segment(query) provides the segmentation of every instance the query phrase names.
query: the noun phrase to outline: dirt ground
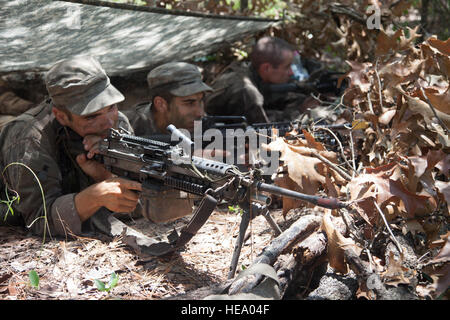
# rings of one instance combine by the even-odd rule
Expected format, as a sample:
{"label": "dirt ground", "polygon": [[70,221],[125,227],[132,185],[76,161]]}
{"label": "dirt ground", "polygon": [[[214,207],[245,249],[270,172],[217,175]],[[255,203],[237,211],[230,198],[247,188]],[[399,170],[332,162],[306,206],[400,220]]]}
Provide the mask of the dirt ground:
{"label": "dirt ground", "polygon": [[[94,300],[105,299],[158,300],[182,294],[198,288],[226,282],[236,237],[238,233],[240,220],[239,214],[216,210],[199,232],[186,246],[185,250],[176,253],[169,257],[159,258],[154,257],[142,259],[122,244],[119,238],[108,239],[101,236],[93,238],[81,237],[75,240],[50,240],[43,244],[41,238],[27,235],[25,229],[0,227],[0,300]],[[242,250],[237,270],[241,270],[250,264],[261,251],[274,238],[274,234],[264,217],[260,216],[252,220],[248,230],[249,235]],[[172,223],[156,225],[143,218],[125,222],[130,226],[150,236],[160,236],[173,230],[174,226],[178,231],[189,219],[185,217]],[[109,293],[98,290],[95,282],[96,278],[107,285],[113,271],[118,275],[118,283]],[[288,216],[286,220],[282,217],[281,210],[273,210],[272,215],[283,231],[295,220],[295,215]],[[35,270],[39,276],[39,288],[32,287],[29,276],[30,270]]]}

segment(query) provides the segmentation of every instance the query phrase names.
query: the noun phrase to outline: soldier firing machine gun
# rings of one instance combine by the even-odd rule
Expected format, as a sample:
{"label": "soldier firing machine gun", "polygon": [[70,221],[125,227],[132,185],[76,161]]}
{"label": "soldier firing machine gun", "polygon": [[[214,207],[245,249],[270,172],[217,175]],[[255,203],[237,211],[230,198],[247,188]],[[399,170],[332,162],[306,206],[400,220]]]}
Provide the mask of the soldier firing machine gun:
{"label": "soldier firing machine gun", "polygon": [[203,158],[192,156],[193,142],[171,124],[167,129],[172,133],[172,137],[178,138],[180,142],[175,145],[155,140],[146,139],[111,129],[109,136],[102,141],[100,147],[100,159],[111,172],[122,177],[141,182],[143,189],[141,197],[145,197],[147,190],[161,190],[172,188],[203,197],[201,202],[195,210],[189,223],[177,234],[169,236],[169,242],[160,242],[156,248],[156,255],[162,255],[173,251],[184,246],[197,232],[203,226],[219,202],[224,201],[231,205],[238,205],[243,211],[239,234],[235,247],[229,273],[229,278],[233,278],[235,273],[246,230],[251,219],[262,214],[266,219],[277,235],[281,232],[278,226],[269,214],[268,206],[272,200],[268,194],[288,197],[307,201],[320,206],[333,209],[346,207],[347,204],[336,199],[308,195],[286,189],[270,184],[264,183],[258,170],[251,170],[245,173],[240,172],[236,166]]}

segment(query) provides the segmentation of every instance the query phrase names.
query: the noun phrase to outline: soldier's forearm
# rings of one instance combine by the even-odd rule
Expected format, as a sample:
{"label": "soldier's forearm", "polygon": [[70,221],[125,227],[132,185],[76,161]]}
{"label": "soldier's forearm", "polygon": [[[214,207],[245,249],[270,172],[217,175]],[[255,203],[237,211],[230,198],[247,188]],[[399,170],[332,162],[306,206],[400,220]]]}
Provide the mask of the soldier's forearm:
{"label": "soldier's forearm", "polygon": [[98,183],[91,186],[76,194],[74,200],[77,211],[81,221],[83,222],[88,219],[103,206],[100,198],[95,196],[98,192],[97,193]]}

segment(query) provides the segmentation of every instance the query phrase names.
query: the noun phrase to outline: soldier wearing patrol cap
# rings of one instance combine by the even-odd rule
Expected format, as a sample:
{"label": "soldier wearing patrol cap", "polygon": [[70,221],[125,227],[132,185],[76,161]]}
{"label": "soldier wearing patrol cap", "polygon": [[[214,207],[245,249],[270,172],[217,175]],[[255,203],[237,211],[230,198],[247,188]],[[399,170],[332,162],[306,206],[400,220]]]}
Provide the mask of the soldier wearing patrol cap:
{"label": "soldier wearing patrol cap", "polygon": [[201,73],[198,67],[189,63],[179,62],[170,62],[162,65],[152,70],[147,77],[151,102],[142,103],[125,112],[137,136],[147,136],[166,133],[166,128],[170,123],[179,128],[186,129],[192,131],[194,127],[194,121],[200,119],[204,114],[204,104],[203,100],[205,92],[213,90],[203,82]]}
{"label": "soldier wearing patrol cap", "polygon": [[[99,210],[107,210],[114,212],[130,212],[134,210],[138,202],[139,195],[136,191],[142,190],[140,183],[115,177],[98,162],[92,159],[95,152],[95,142],[105,136],[110,128],[122,127],[132,132],[132,128],[124,115],[118,112],[117,104],[125,98],[110,82],[109,78],[98,61],[89,55],[67,59],[56,63],[46,74],[45,81],[49,97],[39,105],[22,114],[4,127],[0,136],[0,165],[4,172],[4,180],[10,191],[9,199],[17,193],[21,199],[12,203],[13,214],[6,206],[1,208],[1,222],[26,225],[35,234],[42,235],[46,227],[52,235],[80,234],[84,223]],[[34,175],[38,178],[45,196],[44,204],[40,188]],[[5,199],[3,190],[0,198]]]}
{"label": "soldier wearing patrol cap", "polygon": [[[157,67],[149,72],[147,79],[149,88],[150,102],[140,104],[125,112],[137,136],[149,137],[162,134],[167,134],[166,129],[170,123],[181,129],[186,129],[192,132],[194,128],[194,121],[200,119],[204,114],[204,93],[213,90],[202,81],[202,74],[197,66],[183,62],[170,62]],[[192,213],[195,197],[189,194],[175,190],[165,191],[146,191],[146,197],[141,199],[142,208],[142,215],[151,221],[157,223],[162,223],[174,220]]]}

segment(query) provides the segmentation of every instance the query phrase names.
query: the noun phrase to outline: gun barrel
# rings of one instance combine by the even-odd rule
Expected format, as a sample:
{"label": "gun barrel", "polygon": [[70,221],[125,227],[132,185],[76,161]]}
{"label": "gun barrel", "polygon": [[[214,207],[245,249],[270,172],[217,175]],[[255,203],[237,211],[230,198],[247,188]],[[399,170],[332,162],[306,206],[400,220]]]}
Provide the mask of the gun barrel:
{"label": "gun barrel", "polygon": [[265,183],[258,183],[257,187],[258,190],[268,192],[275,195],[288,197],[309,202],[319,206],[331,209],[336,209],[349,207],[346,203],[342,202],[337,199],[333,198],[327,198],[305,194]]}

